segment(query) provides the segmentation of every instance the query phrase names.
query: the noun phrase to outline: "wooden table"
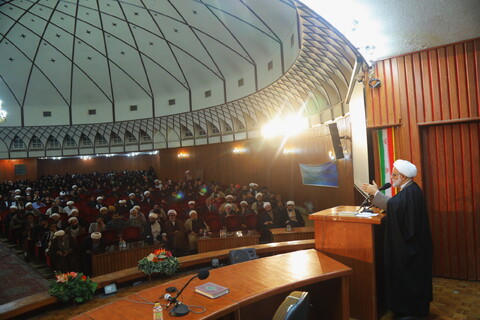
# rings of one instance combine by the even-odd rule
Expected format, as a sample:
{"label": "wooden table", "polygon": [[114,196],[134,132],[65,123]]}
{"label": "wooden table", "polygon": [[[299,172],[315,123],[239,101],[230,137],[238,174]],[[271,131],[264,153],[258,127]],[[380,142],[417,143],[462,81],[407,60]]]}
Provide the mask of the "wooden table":
{"label": "wooden table", "polygon": [[[209,279],[203,280],[195,279],[185,290],[179,300],[186,305],[193,305],[206,307],[206,311],[198,314],[191,312],[182,319],[218,319],[224,317],[231,319],[271,319],[277,308],[291,291],[298,290],[309,292],[312,306],[311,319],[349,319],[348,303],[349,299],[348,291],[349,277],[352,272],[350,268],[334,260],[314,249],[308,249],[249,261],[211,270]],[[86,312],[74,318],[75,320],[92,319],[97,320],[106,319],[110,320],[123,319],[151,319],[153,306],[144,302],[154,302],[165,294],[165,288],[173,286],[180,288],[189,280],[190,276],[168,282],[160,285],[117,300],[107,305]],[[229,293],[216,299],[210,299],[194,292],[195,287],[206,282],[213,282],[230,288]],[[168,314],[168,310],[164,310],[164,319],[172,319]],[[163,304],[167,303],[162,299]]]}
{"label": "wooden table", "polygon": [[241,231],[228,233],[228,237],[220,237],[218,233],[209,234],[208,237],[200,237],[198,240],[198,252],[200,253],[219,250],[234,248],[245,246],[249,246],[259,244],[259,240],[260,236],[258,232],[254,230],[249,230],[247,231]]}
{"label": "wooden table", "polygon": [[373,217],[365,218],[355,216],[354,214],[359,208],[355,206],[339,206],[311,214],[309,218],[314,220],[315,234],[315,248],[336,260],[352,268],[354,273],[351,279],[350,294],[350,313],[352,318],[366,320],[376,320],[378,312],[384,306],[382,293],[383,285],[383,232],[381,224],[384,214]]}
{"label": "wooden table", "polygon": [[296,240],[301,240],[314,239],[315,237],[314,227],[297,227],[292,229],[292,230],[287,232],[285,228],[276,228],[270,229],[273,238],[273,242],[291,241]]}

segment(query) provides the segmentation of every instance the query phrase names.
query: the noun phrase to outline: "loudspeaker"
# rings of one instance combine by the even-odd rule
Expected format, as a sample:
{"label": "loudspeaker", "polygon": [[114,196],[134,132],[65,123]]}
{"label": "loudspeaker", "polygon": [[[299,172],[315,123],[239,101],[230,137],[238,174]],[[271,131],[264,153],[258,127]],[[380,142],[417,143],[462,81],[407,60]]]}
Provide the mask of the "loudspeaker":
{"label": "loudspeaker", "polygon": [[334,148],[336,159],[343,159],[344,157],[343,149],[341,143],[337,125],[337,123],[330,123],[329,126],[330,134],[332,139],[332,143]]}
{"label": "loudspeaker", "polygon": [[234,264],[243,262],[251,260],[257,259],[258,257],[254,248],[247,248],[245,249],[232,250],[229,252],[229,256],[230,264]]}

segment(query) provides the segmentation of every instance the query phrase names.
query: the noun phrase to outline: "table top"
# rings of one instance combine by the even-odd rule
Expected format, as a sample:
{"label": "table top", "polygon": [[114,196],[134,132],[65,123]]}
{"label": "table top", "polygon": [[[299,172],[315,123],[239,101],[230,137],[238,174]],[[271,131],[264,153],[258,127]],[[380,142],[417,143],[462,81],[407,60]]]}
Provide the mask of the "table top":
{"label": "table top", "polygon": [[278,234],[285,234],[304,233],[310,233],[314,232],[314,227],[295,227],[290,231],[286,231],[286,229],[284,228],[274,228],[270,229],[271,233],[275,235]]}
{"label": "table top", "polygon": [[374,209],[374,213],[379,213],[377,216],[367,217],[362,217],[356,216],[357,211],[358,213],[359,206],[339,206],[327,209],[308,215],[310,220],[321,220],[350,222],[354,223],[375,224],[381,224],[382,219],[386,216],[380,212],[380,209]]}
{"label": "table top", "polygon": [[[204,280],[194,279],[184,291],[179,300],[188,305],[201,306],[207,308],[204,313],[197,314],[190,312],[184,319],[213,319],[238,310],[242,307],[276,294],[291,291],[297,288],[333,278],[346,276],[352,274],[352,269],[334,260],[314,249],[308,249],[249,261],[211,270],[209,278]],[[174,286],[179,289],[191,278],[186,277],[169,282],[160,285],[117,300],[116,301],[73,318],[77,320],[84,319],[151,319],[153,304],[145,304],[146,301],[153,303],[163,296],[167,287]],[[229,293],[216,299],[211,299],[194,292],[194,287],[207,282],[211,282],[230,288]],[[164,310],[164,319],[169,319],[168,310]],[[165,300],[160,300],[163,305]]]}

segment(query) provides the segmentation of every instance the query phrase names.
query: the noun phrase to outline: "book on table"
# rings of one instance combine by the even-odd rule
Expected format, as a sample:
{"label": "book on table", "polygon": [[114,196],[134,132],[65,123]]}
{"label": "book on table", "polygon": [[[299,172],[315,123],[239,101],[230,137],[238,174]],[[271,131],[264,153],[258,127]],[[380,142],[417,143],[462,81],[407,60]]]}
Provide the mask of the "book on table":
{"label": "book on table", "polygon": [[203,295],[212,299],[214,299],[218,297],[228,293],[229,289],[227,288],[211,282],[209,282],[196,287],[195,288],[195,292],[199,293]]}

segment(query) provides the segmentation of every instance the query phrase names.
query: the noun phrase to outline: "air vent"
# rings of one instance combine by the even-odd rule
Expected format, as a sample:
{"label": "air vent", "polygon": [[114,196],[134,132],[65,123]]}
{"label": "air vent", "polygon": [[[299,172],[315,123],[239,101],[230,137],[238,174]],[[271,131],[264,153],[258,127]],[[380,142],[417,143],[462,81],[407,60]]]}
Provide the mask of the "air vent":
{"label": "air vent", "polygon": [[44,117],[51,117],[52,115],[51,111],[44,111],[43,114]]}
{"label": "air vent", "polygon": [[131,105],[130,107],[130,111],[137,111],[138,107],[137,105]]}
{"label": "air vent", "polygon": [[207,90],[209,91],[205,91],[205,96],[206,98],[211,97],[211,90]]}
{"label": "air vent", "polygon": [[89,109],[88,112],[89,115],[96,115],[96,109]]}
{"label": "air vent", "polygon": [[242,78],[238,80],[238,87],[240,87],[244,85],[244,79]]}
{"label": "air vent", "polygon": [[272,70],[273,68],[273,61],[270,61],[268,64],[268,71]]}
{"label": "air vent", "polygon": [[175,99],[171,99],[168,101],[168,105],[171,106],[175,105],[176,103]]}

